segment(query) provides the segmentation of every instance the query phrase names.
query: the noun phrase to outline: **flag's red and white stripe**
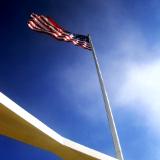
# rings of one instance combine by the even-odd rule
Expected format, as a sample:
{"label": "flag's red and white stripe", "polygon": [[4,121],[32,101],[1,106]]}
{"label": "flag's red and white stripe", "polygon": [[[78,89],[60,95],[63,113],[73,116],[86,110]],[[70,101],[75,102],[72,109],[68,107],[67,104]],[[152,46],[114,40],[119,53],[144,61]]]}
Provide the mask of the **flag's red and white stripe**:
{"label": "flag's red and white stripe", "polygon": [[44,33],[46,33],[56,38],[56,39],[68,42],[72,42],[74,45],[81,46],[81,47],[86,49],[91,50],[91,45],[89,41],[88,36],[79,35],[77,34],[73,34],[65,30],[60,26],[52,19],[48,17],[41,15],[40,16],[36,14],[32,13],[31,15],[31,19],[29,20],[28,25],[32,30]]}

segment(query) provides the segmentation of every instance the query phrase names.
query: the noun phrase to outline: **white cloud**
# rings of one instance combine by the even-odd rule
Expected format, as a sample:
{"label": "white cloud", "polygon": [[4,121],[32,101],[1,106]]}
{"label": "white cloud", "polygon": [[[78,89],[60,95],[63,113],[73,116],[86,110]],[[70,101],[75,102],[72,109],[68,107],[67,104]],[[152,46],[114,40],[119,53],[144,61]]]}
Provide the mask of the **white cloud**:
{"label": "white cloud", "polygon": [[[127,110],[131,110],[135,115],[137,114],[141,117],[141,121],[142,125],[146,125],[152,132],[156,132],[160,133],[160,74],[160,48],[159,42],[153,43],[149,45],[147,41],[140,30],[133,27],[131,27],[130,30],[125,30],[118,34],[118,37],[123,37],[123,40],[118,38],[116,49],[111,52],[117,52],[119,57],[112,57],[112,61],[108,67],[110,67],[112,71],[110,73],[110,79],[109,79],[111,94],[111,99],[114,105],[122,107]],[[105,74],[105,80],[107,77]]]}
{"label": "white cloud", "polygon": [[148,125],[157,131],[158,128],[160,128],[160,78],[160,59],[152,61],[150,63],[142,64],[133,64],[129,66],[128,67],[125,72],[124,77],[123,83],[119,86],[116,97],[115,98],[118,104],[121,106],[133,107],[132,110],[138,112],[143,116],[143,119],[145,116],[145,120],[143,120],[143,124],[144,122]]}

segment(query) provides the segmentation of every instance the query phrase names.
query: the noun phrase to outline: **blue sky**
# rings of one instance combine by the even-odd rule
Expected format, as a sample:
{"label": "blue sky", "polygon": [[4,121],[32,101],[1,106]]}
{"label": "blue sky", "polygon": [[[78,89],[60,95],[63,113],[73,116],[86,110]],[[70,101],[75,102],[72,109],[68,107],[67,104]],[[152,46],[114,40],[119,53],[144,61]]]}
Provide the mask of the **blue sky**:
{"label": "blue sky", "polygon": [[[82,34],[91,34],[104,77],[117,127],[125,159],[130,160],[159,160],[160,154],[160,117],[160,82],[160,10],[159,12],[160,2],[156,0],[149,1],[145,0],[140,1],[136,0],[83,0],[79,1],[71,0],[54,0],[50,1],[38,0],[34,0],[20,1],[16,0],[11,2],[2,1],[0,6],[1,18],[1,23],[0,28],[1,34],[0,57],[0,91],[2,92],[60,134],[77,142],[112,156],[114,156],[114,151],[111,136],[108,125],[95,68],[93,60],[90,52],[68,43],[57,41],[49,36],[36,33],[30,30],[27,26],[29,15],[33,12],[40,14],[48,15],[69,31]],[[22,160],[35,159],[42,160],[47,159],[54,160],[58,160],[59,158],[50,153],[2,136],[0,136],[0,153],[3,160]]]}

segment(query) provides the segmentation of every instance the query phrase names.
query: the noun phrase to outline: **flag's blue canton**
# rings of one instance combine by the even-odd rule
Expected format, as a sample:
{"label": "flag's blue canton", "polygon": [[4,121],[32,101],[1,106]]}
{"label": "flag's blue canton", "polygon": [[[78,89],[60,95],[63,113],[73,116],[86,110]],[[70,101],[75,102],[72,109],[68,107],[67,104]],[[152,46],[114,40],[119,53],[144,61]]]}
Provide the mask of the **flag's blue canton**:
{"label": "flag's blue canton", "polygon": [[75,39],[79,40],[80,41],[88,42],[89,44],[89,37],[84,35],[74,34],[73,34]]}

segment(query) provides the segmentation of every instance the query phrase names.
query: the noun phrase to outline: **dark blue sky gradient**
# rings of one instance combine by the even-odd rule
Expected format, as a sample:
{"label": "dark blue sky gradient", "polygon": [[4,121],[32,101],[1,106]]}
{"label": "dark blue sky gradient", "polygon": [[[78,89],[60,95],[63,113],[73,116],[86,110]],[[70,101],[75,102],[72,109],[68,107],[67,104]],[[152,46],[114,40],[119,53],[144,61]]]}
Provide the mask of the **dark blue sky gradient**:
{"label": "dark blue sky gradient", "polygon": [[[60,42],[46,35],[34,32],[28,28],[27,23],[29,17],[32,12],[39,14],[49,15],[63,27],[71,32],[82,34],[91,34],[102,67],[102,71],[106,71],[104,67],[106,63],[112,62],[112,59],[123,59],[123,53],[120,52],[114,53],[110,51],[118,45],[118,41],[123,41],[123,31],[128,32],[130,28],[138,30],[145,37],[147,45],[154,44],[159,37],[160,29],[160,17],[158,11],[155,6],[160,4],[155,0],[152,2],[145,0],[140,1],[136,0],[83,0],[79,1],[73,0],[54,0],[44,1],[46,0],[6,1],[2,0],[0,7],[1,18],[0,33],[1,37],[0,50],[0,91],[9,97],[29,112],[60,134],[77,142],[112,156],[114,156],[114,151],[111,137],[106,118],[95,68],[90,52],[65,42]],[[135,122],[135,116],[130,112],[120,108],[113,108],[115,117],[126,160],[151,160],[153,152],[150,148],[150,144],[147,140],[156,142],[149,134],[144,134],[146,127],[139,125]],[[59,158],[50,153],[16,141],[2,136],[0,136],[0,154],[2,160],[27,160],[31,159],[44,160],[58,160]],[[75,106],[80,106],[80,110],[88,111],[87,107],[98,106],[98,117],[102,117],[102,120],[89,120],[83,116]],[[91,74],[94,78],[92,82],[97,90],[94,96],[89,94],[89,89],[82,87],[79,95],[79,85]],[[136,55],[137,61],[143,61],[143,56]],[[148,151],[149,155],[142,153],[141,147]],[[112,96],[112,85],[107,86]],[[111,75],[110,67],[106,75]],[[92,117],[95,113],[85,113]],[[131,140],[132,136],[136,137],[137,141]],[[69,83],[63,78],[67,76]],[[76,85],[70,85],[70,83],[78,84],[76,89]],[[158,56],[153,52],[153,57]],[[68,72],[68,76],[63,74]],[[110,84],[110,78],[107,83]],[[113,103],[111,97],[111,104]]]}

